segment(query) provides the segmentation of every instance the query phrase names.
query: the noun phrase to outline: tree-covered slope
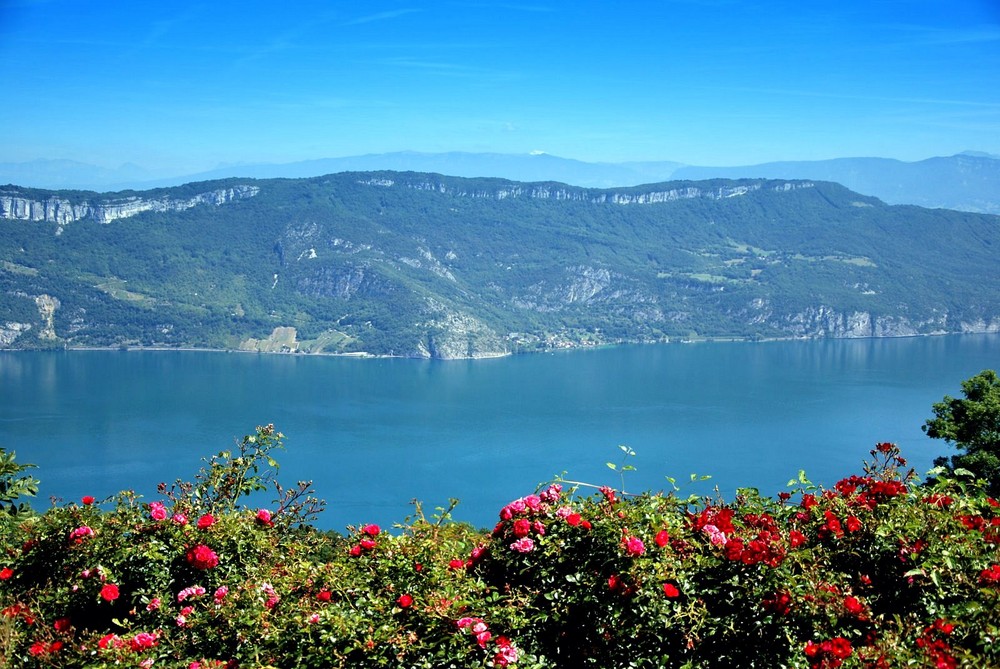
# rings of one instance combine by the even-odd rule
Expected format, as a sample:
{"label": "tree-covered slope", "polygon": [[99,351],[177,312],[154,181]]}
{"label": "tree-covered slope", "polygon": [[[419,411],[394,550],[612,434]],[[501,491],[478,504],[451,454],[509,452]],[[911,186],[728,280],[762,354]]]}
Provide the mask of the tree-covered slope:
{"label": "tree-covered slope", "polygon": [[699,336],[879,336],[997,329],[1000,324],[1000,278],[994,251],[1000,244],[1000,219],[992,216],[884,204],[831,183],[757,180],[682,182],[603,190],[492,179],[462,179],[425,173],[341,173],[312,179],[205,182],[155,191],[100,194],[0,187],[0,345],[7,347],[110,345],[186,345],[451,357],[493,355],[541,347]]}

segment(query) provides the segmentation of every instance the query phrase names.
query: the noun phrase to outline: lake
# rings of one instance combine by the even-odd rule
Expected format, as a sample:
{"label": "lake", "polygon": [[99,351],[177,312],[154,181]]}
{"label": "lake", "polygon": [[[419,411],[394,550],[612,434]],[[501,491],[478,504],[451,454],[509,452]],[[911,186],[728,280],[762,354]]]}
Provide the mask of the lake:
{"label": "lake", "polygon": [[[620,443],[636,451],[624,484],[629,491],[668,489],[667,475],[677,479],[682,492],[711,493],[715,485],[729,498],[737,487],[755,487],[772,496],[803,468],[814,481],[830,485],[843,476],[861,472],[862,461],[877,441],[894,441],[921,474],[936,456],[951,452],[943,442],[927,439],[919,429],[943,394],[959,395],[961,381],[986,368],[1000,369],[1000,335],[969,335],[898,339],[647,345],[469,361],[438,361],[172,351],[0,352],[0,446],[17,452],[18,461],[38,464],[32,474],[43,482],[36,508],[45,508],[51,495],[74,501],[87,494],[102,498],[127,487],[153,500],[158,482],[193,478],[203,458],[224,449],[258,425],[272,423],[286,435],[286,450],[277,453],[285,485],[309,478],[329,506],[316,524],[329,530],[369,521],[388,526],[407,517],[415,497],[430,511],[454,497],[462,499],[454,517],[491,528],[502,505],[562,473],[574,480],[621,487],[621,479],[604,463],[621,461]],[[713,476],[708,483],[690,484],[691,473]]]}

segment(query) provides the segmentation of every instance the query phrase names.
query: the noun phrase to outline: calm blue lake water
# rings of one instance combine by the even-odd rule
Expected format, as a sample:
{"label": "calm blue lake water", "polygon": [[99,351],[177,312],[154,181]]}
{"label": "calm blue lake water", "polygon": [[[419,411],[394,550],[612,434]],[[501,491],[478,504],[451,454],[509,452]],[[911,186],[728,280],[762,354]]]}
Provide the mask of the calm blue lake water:
{"label": "calm blue lake water", "polygon": [[53,495],[72,501],[87,493],[101,498],[128,487],[153,500],[157,482],[193,477],[204,457],[231,446],[236,438],[269,421],[286,434],[286,451],[278,453],[283,482],[311,479],[329,506],[318,525],[342,531],[345,525],[372,521],[388,526],[405,518],[415,497],[430,511],[455,496],[461,499],[456,518],[491,527],[501,506],[564,471],[570,479],[619,486],[619,478],[604,463],[621,460],[620,443],[638,452],[625,484],[631,490],[667,488],[666,475],[687,482],[691,473],[712,475],[710,483],[682,489],[708,493],[715,484],[729,497],[737,487],[752,486],[771,496],[802,468],[815,481],[831,484],[844,475],[860,472],[861,461],[877,441],[895,441],[921,473],[947,446],[924,436],[919,428],[943,394],[960,394],[960,381],[986,368],[1000,368],[1000,336],[990,335],[881,340],[699,344],[642,346],[474,361],[427,361],[187,352],[0,352],[0,446],[17,451],[19,461],[40,465],[33,474],[43,482],[38,507]]}

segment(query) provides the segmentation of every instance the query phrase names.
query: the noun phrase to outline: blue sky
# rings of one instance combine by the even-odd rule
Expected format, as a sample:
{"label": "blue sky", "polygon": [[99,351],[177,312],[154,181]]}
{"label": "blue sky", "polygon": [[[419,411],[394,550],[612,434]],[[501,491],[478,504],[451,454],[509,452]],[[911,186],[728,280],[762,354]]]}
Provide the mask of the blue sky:
{"label": "blue sky", "polygon": [[0,0],[0,163],[61,157],[113,168],[129,161],[155,171],[187,173],[230,163],[283,162],[405,150],[522,153],[537,151],[588,161],[671,160],[703,166],[877,155],[911,161],[970,149],[1000,154],[1000,0],[844,0],[840,2],[692,0],[625,2],[393,2],[280,2],[107,2],[100,0]]}

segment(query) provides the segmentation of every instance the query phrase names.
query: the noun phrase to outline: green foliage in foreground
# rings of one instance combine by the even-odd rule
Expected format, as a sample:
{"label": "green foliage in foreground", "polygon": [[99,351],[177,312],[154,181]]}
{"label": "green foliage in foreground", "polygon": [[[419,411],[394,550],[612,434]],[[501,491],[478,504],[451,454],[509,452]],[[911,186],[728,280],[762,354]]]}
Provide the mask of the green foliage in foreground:
{"label": "green foliage in foreground", "polygon": [[306,522],[319,507],[306,484],[285,492],[266,510],[244,507],[245,495],[269,484],[281,435],[268,425],[242,441],[239,453],[221,453],[192,482],[161,488],[161,498],[148,502],[127,491],[105,501],[86,498],[31,517],[4,520],[0,561],[0,665],[15,667],[554,667],[813,667],[1000,667],[1000,505],[977,484],[939,476],[933,485],[919,486],[893,444],[877,444],[863,473],[843,479],[830,490],[816,489],[803,474],[774,500],[744,488],[734,500],[683,498],[673,493],[630,495],[605,487],[585,497],[582,484],[556,483],[505,505],[496,528],[487,532],[449,521],[448,511],[429,519],[420,511],[389,533],[373,525],[354,528],[345,536],[318,532]]}

